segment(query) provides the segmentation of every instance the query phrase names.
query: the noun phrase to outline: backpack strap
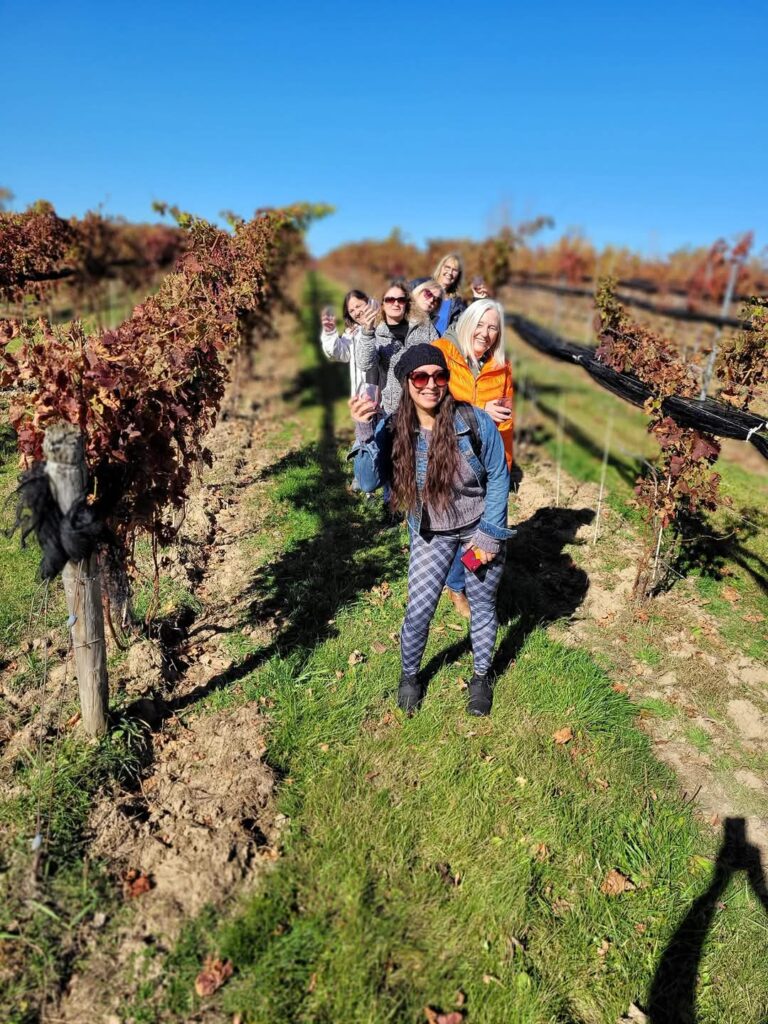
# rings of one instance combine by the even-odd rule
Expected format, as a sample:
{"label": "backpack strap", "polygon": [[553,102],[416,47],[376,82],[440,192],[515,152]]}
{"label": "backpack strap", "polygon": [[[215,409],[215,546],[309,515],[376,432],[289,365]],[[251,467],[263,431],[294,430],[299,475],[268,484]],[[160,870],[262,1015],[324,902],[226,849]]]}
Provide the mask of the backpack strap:
{"label": "backpack strap", "polygon": [[469,403],[463,402],[456,403],[460,413],[469,428],[471,446],[476,457],[481,461],[482,443],[479,426],[476,414],[475,407]]}

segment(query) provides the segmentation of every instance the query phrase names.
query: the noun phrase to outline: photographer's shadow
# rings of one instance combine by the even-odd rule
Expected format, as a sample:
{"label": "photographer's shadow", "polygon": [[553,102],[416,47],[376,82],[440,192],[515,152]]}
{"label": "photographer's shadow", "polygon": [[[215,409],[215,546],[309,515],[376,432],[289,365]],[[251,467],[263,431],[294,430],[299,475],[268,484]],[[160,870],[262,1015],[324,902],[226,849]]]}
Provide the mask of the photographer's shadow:
{"label": "photographer's shadow", "polygon": [[738,871],[744,871],[754,894],[768,914],[768,889],[760,858],[759,850],[745,839],[745,818],[725,818],[723,841],[716,860],[713,877],[707,890],[693,904],[674,933],[659,962],[651,985],[648,1010],[650,1024],[696,1024],[696,988],[704,945],[720,901],[733,875]]}

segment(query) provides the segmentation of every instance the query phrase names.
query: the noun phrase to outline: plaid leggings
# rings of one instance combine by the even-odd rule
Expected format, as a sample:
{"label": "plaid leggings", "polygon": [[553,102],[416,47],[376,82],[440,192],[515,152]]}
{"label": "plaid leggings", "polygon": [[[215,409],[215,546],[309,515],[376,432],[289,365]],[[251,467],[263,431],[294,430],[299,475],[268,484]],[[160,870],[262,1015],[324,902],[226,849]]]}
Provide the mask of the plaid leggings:
{"label": "plaid leggings", "polygon": [[[403,675],[414,675],[418,672],[426,645],[430,625],[457,548],[471,539],[475,527],[468,530],[446,533],[412,534],[408,579],[408,601],[404,623],[401,632],[401,654]],[[498,627],[496,596],[503,572],[506,548],[503,544],[500,552],[493,561],[475,573],[465,570],[466,594],[471,610],[470,630],[475,672],[484,676],[490,668]]]}

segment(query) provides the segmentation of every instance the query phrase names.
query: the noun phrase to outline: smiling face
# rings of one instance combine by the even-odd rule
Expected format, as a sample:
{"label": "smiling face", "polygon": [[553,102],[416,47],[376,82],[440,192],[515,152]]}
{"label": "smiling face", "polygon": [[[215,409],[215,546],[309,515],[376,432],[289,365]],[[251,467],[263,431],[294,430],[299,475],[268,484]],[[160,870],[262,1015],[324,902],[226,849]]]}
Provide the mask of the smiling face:
{"label": "smiling face", "polygon": [[491,348],[495,345],[499,338],[500,332],[500,322],[498,312],[494,309],[489,309],[482,316],[472,336],[472,347],[475,358],[479,359]]}
{"label": "smiling face", "polygon": [[405,315],[407,299],[406,293],[402,289],[397,286],[391,286],[386,292],[383,298],[382,303],[387,324],[396,324],[401,322]]}
{"label": "smiling face", "polygon": [[438,307],[442,298],[442,290],[436,286],[434,282],[428,282],[423,285],[413,293],[413,298],[415,303],[420,310],[428,315],[433,313]]}
{"label": "smiling face", "polygon": [[360,324],[360,319],[362,315],[368,307],[366,301],[355,296],[353,296],[348,302],[347,307],[349,315],[356,324]]}
{"label": "smiling face", "polygon": [[[448,387],[448,380],[446,372],[442,366],[431,364],[418,367],[408,379],[409,393],[416,407],[421,410],[428,413],[434,413],[444,398]],[[415,377],[423,379],[425,375],[429,378],[424,387],[420,389],[416,387],[412,378]],[[438,384],[435,379],[435,375],[445,380],[445,384]]]}
{"label": "smiling face", "polygon": [[449,291],[458,278],[460,273],[460,267],[458,261],[453,257],[449,257],[444,262],[438,274],[437,283],[447,291]]}

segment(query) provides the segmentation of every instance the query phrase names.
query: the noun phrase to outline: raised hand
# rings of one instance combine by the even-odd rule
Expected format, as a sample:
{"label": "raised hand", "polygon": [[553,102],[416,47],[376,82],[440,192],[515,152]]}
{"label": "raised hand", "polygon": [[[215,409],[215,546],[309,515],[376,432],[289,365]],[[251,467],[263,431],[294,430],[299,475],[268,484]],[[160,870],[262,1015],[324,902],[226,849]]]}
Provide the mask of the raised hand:
{"label": "raised hand", "polygon": [[353,396],[348,403],[352,419],[361,423],[369,423],[374,417],[377,411],[377,405],[371,399],[357,396]]}
{"label": "raised hand", "polygon": [[501,398],[487,402],[485,405],[485,410],[495,423],[502,423],[507,420],[512,416],[512,410],[501,403]]}

